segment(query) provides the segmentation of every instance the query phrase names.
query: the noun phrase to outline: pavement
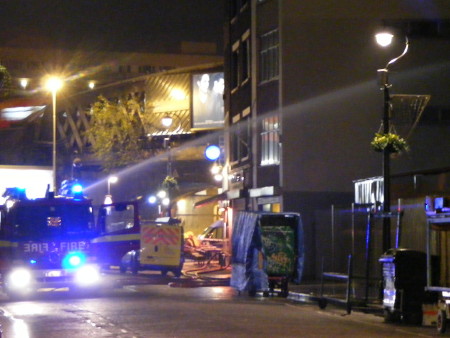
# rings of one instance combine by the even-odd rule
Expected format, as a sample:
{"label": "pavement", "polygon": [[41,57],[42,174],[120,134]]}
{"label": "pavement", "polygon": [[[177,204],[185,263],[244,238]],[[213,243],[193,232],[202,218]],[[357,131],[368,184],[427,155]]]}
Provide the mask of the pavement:
{"label": "pavement", "polygon": [[[383,314],[383,308],[379,297],[358,297],[357,290],[352,290],[352,296],[349,303],[346,300],[346,282],[325,282],[322,293],[322,286],[320,281],[302,281],[299,285],[289,281],[287,288],[288,292],[287,299],[294,302],[299,302],[316,304],[323,309],[329,304],[340,307],[348,313],[355,311],[382,316]],[[204,263],[187,260],[184,264],[182,278],[175,282],[170,283],[171,286],[186,287],[215,286],[228,286],[231,278],[231,266],[221,266],[215,261]],[[282,296],[281,284],[276,282],[273,294],[264,293],[264,296]]]}
{"label": "pavement", "polygon": [[[323,288],[323,296],[322,293],[322,286],[320,281],[302,281],[299,285],[289,281],[287,288],[287,294],[284,294],[281,285],[277,279],[273,288],[273,292],[260,292],[255,296],[268,297],[285,297],[289,301],[303,303],[316,304],[319,308],[324,309],[328,306],[331,306],[338,311],[342,311],[348,314],[355,312],[378,316],[383,316],[383,307],[378,295],[379,291],[370,297],[360,297],[364,288],[355,282],[356,287],[351,290],[351,297],[350,302],[346,301],[346,282],[339,281],[335,282],[326,281]],[[181,277],[177,278],[171,275],[163,276],[157,271],[140,271],[139,276],[148,275],[151,279],[153,283],[167,284],[171,287],[188,288],[200,287],[229,286],[232,272],[230,265],[226,266],[221,266],[218,261],[195,261],[188,258],[184,263]],[[118,281],[121,284],[135,284],[136,282],[146,283],[146,281],[128,274]]]}

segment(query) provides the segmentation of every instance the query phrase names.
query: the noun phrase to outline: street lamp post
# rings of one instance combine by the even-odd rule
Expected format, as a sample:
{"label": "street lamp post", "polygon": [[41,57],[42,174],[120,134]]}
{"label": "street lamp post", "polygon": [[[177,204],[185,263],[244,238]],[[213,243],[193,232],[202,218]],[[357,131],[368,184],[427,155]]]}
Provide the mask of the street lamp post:
{"label": "street lamp post", "polygon": [[171,126],[173,122],[173,118],[169,116],[164,116],[161,121],[164,127],[166,127],[168,131],[168,135],[164,140],[164,147],[167,151],[168,153],[167,172],[167,176],[172,176],[172,170],[171,166],[172,166],[171,160],[171,155],[170,134],[169,129]]}
{"label": "street lamp post", "polygon": [[[387,147],[383,149],[382,171],[383,179],[383,238],[383,252],[386,252],[391,247],[390,223],[390,219],[389,215],[391,207],[390,198],[390,152]],[[383,115],[382,119],[383,127],[383,133],[387,135],[390,131],[390,94],[389,90],[392,85],[389,83],[388,74],[388,67],[406,54],[410,43],[406,37],[405,47],[403,53],[399,56],[389,61],[384,69],[379,69],[378,72],[380,88],[383,92]],[[393,35],[389,33],[381,33],[376,35],[377,43],[383,47],[390,45]]]}
{"label": "street lamp post", "polygon": [[[172,176],[172,161],[171,146],[170,141],[171,135],[169,130],[173,122],[173,118],[167,115],[163,117],[161,121],[164,127],[166,127],[168,131],[167,137],[164,138],[164,147],[167,151],[167,175],[166,173],[167,178],[173,177]],[[172,196],[171,195],[170,188],[167,188],[167,195],[168,196],[163,199],[162,204],[166,206],[167,210],[167,216],[171,218],[171,204],[170,206]]]}
{"label": "street lamp post", "polygon": [[109,176],[107,182],[108,183],[107,188],[107,194],[110,195],[111,195],[111,184],[113,184],[117,183],[118,179],[118,177],[116,176]]}
{"label": "street lamp post", "polygon": [[112,204],[113,202],[111,192],[111,184],[113,184],[117,182],[118,181],[118,177],[116,176],[109,176],[107,180],[107,194],[105,197],[104,204]]}
{"label": "street lamp post", "polygon": [[56,157],[57,153],[56,146],[56,94],[58,90],[62,87],[62,80],[56,77],[50,77],[47,82],[47,88],[52,94],[52,104],[53,112],[52,116],[53,130],[53,138],[52,142],[53,150],[52,159],[53,181],[53,191],[55,195],[57,190],[57,184]]}

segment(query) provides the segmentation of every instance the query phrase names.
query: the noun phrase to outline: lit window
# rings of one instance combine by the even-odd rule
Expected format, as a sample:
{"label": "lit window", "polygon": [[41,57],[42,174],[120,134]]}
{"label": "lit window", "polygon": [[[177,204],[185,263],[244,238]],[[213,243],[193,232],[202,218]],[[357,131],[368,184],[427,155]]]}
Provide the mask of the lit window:
{"label": "lit window", "polygon": [[272,165],[278,165],[280,162],[280,136],[279,121],[278,117],[275,116],[266,118],[262,121],[261,144],[261,166]]}

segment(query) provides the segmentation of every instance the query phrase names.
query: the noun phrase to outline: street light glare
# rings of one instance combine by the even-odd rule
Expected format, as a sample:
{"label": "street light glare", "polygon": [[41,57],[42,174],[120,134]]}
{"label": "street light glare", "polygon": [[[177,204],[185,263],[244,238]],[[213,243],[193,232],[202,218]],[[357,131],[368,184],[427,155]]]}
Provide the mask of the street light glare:
{"label": "street light glare", "polygon": [[164,199],[167,195],[166,191],[162,190],[160,190],[157,194],[157,195],[160,199]]}
{"label": "street light glare", "polygon": [[163,126],[167,128],[171,126],[173,121],[172,117],[168,116],[164,116],[166,117],[163,117],[161,121],[163,125]]}
{"label": "street light glare", "polygon": [[60,78],[56,77],[50,77],[47,81],[46,86],[49,91],[54,92],[55,92],[62,88],[63,82]]}
{"label": "street light glare", "polygon": [[113,203],[112,196],[110,195],[106,195],[105,197],[104,204],[111,204]]}
{"label": "street light glare", "polygon": [[116,176],[110,176],[108,179],[109,183],[117,183],[118,179],[118,177]]}
{"label": "street light glare", "polygon": [[382,32],[375,35],[376,41],[380,46],[385,47],[391,44],[394,36],[390,33],[386,32]]}
{"label": "street light glare", "polygon": [[20,80],[20,84],[23,89],[27,89],[26,88],[28,85],[28,79],[24,78]]}
{"label": "street light glare", "polygon": [[173,88],[170,94],[171,97],[176,100],[184,100],[186,97],[186,95],[184,91],[180,89],[175,88],[174,90]]}

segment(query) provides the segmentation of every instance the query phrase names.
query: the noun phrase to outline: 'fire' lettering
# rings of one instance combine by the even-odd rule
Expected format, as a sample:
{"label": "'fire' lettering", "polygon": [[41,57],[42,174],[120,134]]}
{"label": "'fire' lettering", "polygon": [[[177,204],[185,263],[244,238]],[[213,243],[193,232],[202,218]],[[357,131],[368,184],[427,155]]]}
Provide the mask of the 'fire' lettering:
{"label": "'fire' lettering", "polygon": [[33,242],[23,243],[23,253],[31,253],[55,251],[65,252],[70,251],[82,251],[87,249],[88,243],[84,241],[75,241],[73,242],[50,242],[52,243],[42,242],[43,243]]}

